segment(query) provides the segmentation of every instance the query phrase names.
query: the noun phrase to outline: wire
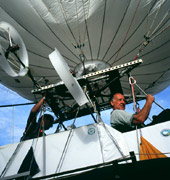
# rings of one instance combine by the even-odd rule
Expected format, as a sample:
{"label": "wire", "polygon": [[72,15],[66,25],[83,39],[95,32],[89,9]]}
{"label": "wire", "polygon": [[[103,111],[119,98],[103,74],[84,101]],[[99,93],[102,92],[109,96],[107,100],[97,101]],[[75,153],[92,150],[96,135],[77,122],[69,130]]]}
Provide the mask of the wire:
{"label": "wire", "polygon": [[103,122],[101,122],[101,124],[104,128],[106,132],[116,147],[121,155],[122,155],[123,158],[125,158],[125,156],[120,147],[119,144],[113,136],[109,130]]}
{"label": "wire", "polygon": [[149,37],[149,34],[153,26],[158,15],[162,5],[162,3],[157,10],[152,22],[152,23],[147,33],[147,37]]}
{"label": "wire", "polygon": [[[136,84],[135,84],[138,88],[139,89],[140,89],[143,94],[147,96],[147,95],[143,89],[139,86]],[[154,101],[154,103],[158,106],[163,110],[165,110],[161,105]]]}
{"label": "wire", "polygon": [[17,104],[5,105],[1,105],[0,108],[7,107],[21,106],[26,105],[31,105],[37,103],[35,102],[31,103],[29,103]]}
{"label": "wire", "polygon": [[112,66],[117,59],[121,50],[124,45],[124,43],[126,39],[132,25],[136,15],[138,9],[140,4],[141,0],[139,0],[139,1],[136,8],[132,18],[129,26],[125,36],[123,40],[122,44],[119,49],[115,58],[112,64]]}
{"label": "wire", "polygon": [[6,165],[1,173],[0,178],[1,176],[1,178],[5,176],[5,175],[12,163],[18,153],[22,146],[24,141],[21,141],[17,146],[15,150],[14,151],[14,152],[11,156],[7,163],[6,164]]}
{"label": "wire", "polygon": [[[134,81],[133,85],[134,83],[138,89],[146,96],[147,96],[146,92],[138,85],[137,84],[135,78],[134,79],[131,75],[131,77]],[[154,103],[162,109],[165,110],[162,106],[157,103],[158,102],[153,101]]]}
{"label": "wire", "polygon": [[68,147],[70,143],[73,133],[73,127],[75,122],[80,109],[80,107],[78,107],[78,110],[77,110],[75,118],[72,125],[71,124],[72,129],[70,131],[65,144],[62,154],[59,161],[58,165],[56,169],[56,173],[58,173],[60,170],[62,166],[62,164],[64,161],[65,156],[67,152]]}
{"label": "wire", "polygon": [[76,113],[76,115],[72,124],[71,127],[74,127],[76,119],[80,109],[80,107],[78,107],[78,109]]}

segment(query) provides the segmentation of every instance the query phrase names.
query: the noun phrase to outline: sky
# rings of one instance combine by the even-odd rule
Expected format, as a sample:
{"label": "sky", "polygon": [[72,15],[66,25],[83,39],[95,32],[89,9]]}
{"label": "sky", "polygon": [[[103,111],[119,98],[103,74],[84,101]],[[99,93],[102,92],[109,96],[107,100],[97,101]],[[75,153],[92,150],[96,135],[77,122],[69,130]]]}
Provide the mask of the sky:
{"label": "sky", "polygon": [[[19,142],[22,135],[25,129],[26,124],[30,111],[33,106],[34,105],[24,105],[26,106],[0,107],[0,146],[1,146],[13,143]],[[23,98],[16,93],[8,89],[2,85],[0,83],[0,106],[6,105],[17,104],[27,103],[31,102],[27,100]],[[170,98],[170,86],[160,93],[154,96],[155,97],[155,101],[159,104],[165,109],[170,108],[169,102]],[[77,127],[85,125],[94,123],[94,121],[91,116],[86,116],[81,118],[77,118],[75,122],[75,126]],[[112,110],[112,109],[101,112],[101,117],[104,123],[110,125],[110,114]],[[157,115],[163,110],[155,104],[153,104],[152,107],[149,117],[152,119],[152,115]],[[51,134],[55,132],[57,125],[56,123],[50,130],[46,131],[46,134]],[[126,106],[126,111],[133,113],[133,104],[131,104]],[[71,125],[73,121],[68,121],[63,123],[67,127]],[[145,102],[145,100],[139,102],[140,106],[140,108],[142,108]],[[150,123],[150,122],[149,118],[146,122],[146,124]]]}

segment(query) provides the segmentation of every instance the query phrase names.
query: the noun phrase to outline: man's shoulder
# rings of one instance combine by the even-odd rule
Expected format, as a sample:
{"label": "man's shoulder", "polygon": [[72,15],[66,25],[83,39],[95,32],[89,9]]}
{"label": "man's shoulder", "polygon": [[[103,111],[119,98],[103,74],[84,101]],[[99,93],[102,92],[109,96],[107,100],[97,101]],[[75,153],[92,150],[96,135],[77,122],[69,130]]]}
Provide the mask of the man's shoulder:
{"label": "man's shoulder", "polygon": [[119,115],[120,114],[132,114],[128,112],[125,111],[125,110],[115,109],[117,110],[113,110],[112,113],[113,114]]}
{"label": "man's shoulder", "polygon": [[114,110],[111,115],[111,118],[116,120],[113,121],[122,121],[127,122],[133,118],[133,114],[130,113],[125,111],[126,110],[122,110],[116,109],[118,110]]}
{"label": "man's shoulder", "polygon": [[112,127],[116,129],[121,132],[125,132],[131,130],[132,130],[132,124],[133,116],[135,116],[131,113],[124,111],[126,110],[122,110],[116,109],[118,110],[114,110],[111,115],[111,120],[110,122]]}
{"label": "man's shoulder", "polygon": [[120,119],[120,117],[125,116],[126,116],[126,114],[127,112],[123,110],[115,109],[117,110],[113,110],[111,114],[111,117],[115,119]]}

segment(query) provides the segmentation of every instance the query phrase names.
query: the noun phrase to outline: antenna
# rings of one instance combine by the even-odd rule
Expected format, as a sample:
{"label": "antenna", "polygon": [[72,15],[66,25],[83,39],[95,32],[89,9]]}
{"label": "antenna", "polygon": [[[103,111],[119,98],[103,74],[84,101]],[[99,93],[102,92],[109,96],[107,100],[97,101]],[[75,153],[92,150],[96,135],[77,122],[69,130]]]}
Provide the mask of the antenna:
{"label": "antenna", "polygon": [[57,49],[55,47],[55,49],[49,56],[49,58],[51,62],[57,73],[61,79],[65,84],[65,85],[75,100],[78,104],[80,106],[81,106],[89,102],[89,101],[83,91],[81,87],[77,81],[76,78],[74,78],[70,71],[70,69],[66,62]]}

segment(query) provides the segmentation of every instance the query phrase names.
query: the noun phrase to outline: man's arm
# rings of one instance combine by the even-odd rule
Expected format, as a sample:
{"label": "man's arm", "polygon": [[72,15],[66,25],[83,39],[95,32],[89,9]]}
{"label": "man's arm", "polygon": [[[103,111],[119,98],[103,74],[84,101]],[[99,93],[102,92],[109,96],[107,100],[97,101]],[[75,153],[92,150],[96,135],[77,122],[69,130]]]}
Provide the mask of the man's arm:
{"label": "man's arm", "polygon": [[146,100],[146,102],[143,108],[138,114],[134,115],[133,122],[133,124],[140,124],[144,123],[144,122],[147,118],[150,112],[150,111],[152,104],[153,103],[155,98],[151,95],[149,95],[151,94],[147,95]]}
{"label": "man's arm", "polygon": [[32,108],[28,118],[27,125],[32,121],[36,121],[36,117],[40,110],[41,106],[44,101],[45,97],[42,97],[38,103],[33,106],[33,108]]}

